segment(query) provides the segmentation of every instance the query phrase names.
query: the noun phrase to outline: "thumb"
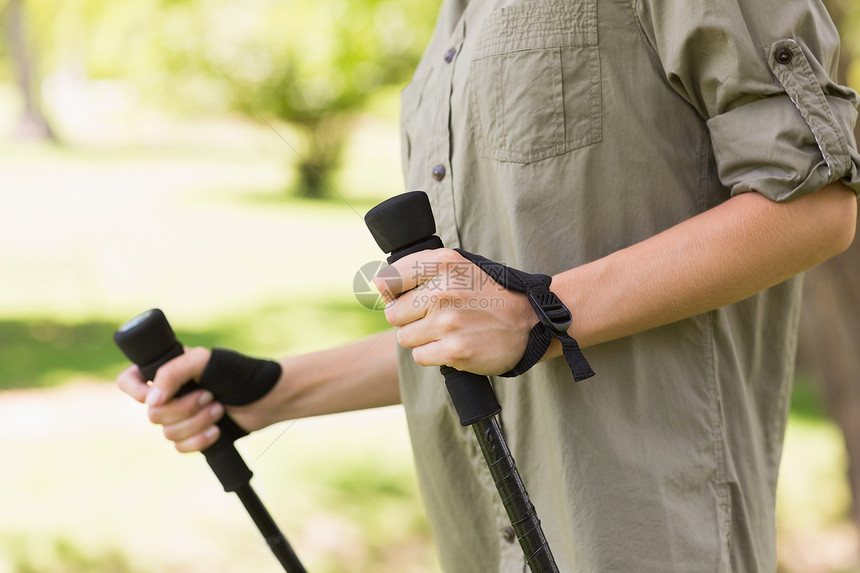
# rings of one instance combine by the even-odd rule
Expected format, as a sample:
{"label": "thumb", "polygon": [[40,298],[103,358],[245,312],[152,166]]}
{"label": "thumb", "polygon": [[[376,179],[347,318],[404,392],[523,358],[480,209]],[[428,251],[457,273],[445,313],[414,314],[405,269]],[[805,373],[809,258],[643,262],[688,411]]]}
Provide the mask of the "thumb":
{"label": "thumb", "polygon": [[159,406],[170,400],[183,385],[190,381],[199,379],[211,355],[210,350],[200,347],[186,349],[186,352],[162,365],[157,371],[145,399],[146,404],[150,406]]}

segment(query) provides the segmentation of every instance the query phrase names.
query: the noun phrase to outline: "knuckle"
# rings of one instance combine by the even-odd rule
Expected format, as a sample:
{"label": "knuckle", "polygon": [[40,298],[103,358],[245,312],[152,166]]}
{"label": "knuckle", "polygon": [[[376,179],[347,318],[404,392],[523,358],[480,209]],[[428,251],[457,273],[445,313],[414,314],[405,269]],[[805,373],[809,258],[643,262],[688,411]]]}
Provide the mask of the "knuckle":
{"label": "knuckle", "polygon": [[158,368],[158,373],[170,375],[175,376],[180,368],[182,364],[188,357],[184,354],[172,359]]}
{"label": "knuckle", "polygon": [[465,356],[462,352],[458,351],[454,346],[441,343],[415,347],[412,351],[413,360],[420,366],[434,366],[445,365],[457,368],[464,364]]}
{"label": "knuckle", "polygon": [[465,345],[457,343],[445,344],[440,350],[441,357],[445,364],[454,367],[456,367],[466,363],[471,357],[469,353],[465,349]]}
{"label": "knuckle", "polygon": [[450,263],[455,262],[461,259],[461,256],[457,252],[452,249],[446,248],[434,250],[435,261],[442,263]]}
{"label": "knuckle", "polygon": [[166,382],[171,384],[174,383],[179,373],[179,368],[180,364],[176,358],[159,367],[156,373],[156,377],[162,385]]}
{"label": "knuckle", "polygon": [[204,362],[208,361],[211,351],[203,346],[198,346],[187,348],[185,353],[190,361],[197,362],[202,361]]}
{"label": "knuckle", "polygon": [[413,361],[419,365],[424,367],[433,366],[433,363],[422,349],[420,347],[412,349],[412,353]]}
{"label": "knuckle", "polygon": [[212,404],[208,409],[201,413],[205,415],[205,418],[212,420],[219,420],[223,417],[225,413],[225,409],[221,404],[216,402],[217,403]]}
{"label": "knuckle", "polygon": [[180,405],[181,411],[180,413],[183,418],[189,418],[197,414],[200,408],[197,399],[199,394],[195,393],[184,397]]}
{"label": "knuckle", "polygon": [[402,291],[403,281],[396,268],[392,266],[385,269],[374,277],[373,282],[377,290],[385,299],[390,300],[395,298]]}
{"label": "knuckle", "polygon": [[436,318],[438,328],[445,333],[450,333],[458,330],[460,323],[459,317],[456,313],[448,311],[437,313]]}

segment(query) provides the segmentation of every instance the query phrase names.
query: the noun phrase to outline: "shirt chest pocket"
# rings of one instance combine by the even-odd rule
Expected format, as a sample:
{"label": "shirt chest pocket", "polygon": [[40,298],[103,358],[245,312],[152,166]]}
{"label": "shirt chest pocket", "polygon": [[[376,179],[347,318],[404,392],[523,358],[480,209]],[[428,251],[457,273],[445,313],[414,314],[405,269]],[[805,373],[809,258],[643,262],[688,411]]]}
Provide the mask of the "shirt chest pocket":
{"label": "shirt chest pocket", "polygon": [[600,66],[597,43],[596,0],[543,0],[516,4],[496,11],[486,21],[481,31],[470,66],[469,84],[470,120],[482,156],[501,161],[529,163],[562,154],[599,141],[602,134],[602,110],[600,86]]}

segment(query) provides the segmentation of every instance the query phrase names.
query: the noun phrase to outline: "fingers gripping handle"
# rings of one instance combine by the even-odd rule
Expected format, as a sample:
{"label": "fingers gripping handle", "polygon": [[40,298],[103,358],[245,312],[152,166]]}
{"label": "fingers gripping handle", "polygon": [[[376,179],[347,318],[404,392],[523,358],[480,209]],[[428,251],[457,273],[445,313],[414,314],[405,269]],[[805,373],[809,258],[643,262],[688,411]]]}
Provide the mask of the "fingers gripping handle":
{"label": "fingers gripping handle", "polygon": [[[390,264],[409,254],[423,250],[439,248],[443,246],[441,239],[435,235],[436,227],[428,197],[423,191],[413,191],[390,198],[372,209],[365,215],[365,221],[372,235],[382,250],[391,254],[387,259]],[[446,387],[463,426],[467,426],[498,414],[501,409],[489,380],[486,376],[463,372],[444,365],[441,370],[446,382]]]}
{"label": "fingers gripping handle", "polygon": [[[172,329],[160,309],[152,309],[136,317],[121,327],[114,335],[114,341],[129,360],[138,365],[145,379],[152,380],[160,366],[183,353],[183,347],[176,339]],[[235,440],[247,434],[226,414],[217,424],[221,432],[219,439],[211,446],[202,452],[211,468],[227,492],[235,491],[249,483],[252,473],[233,445]],[[181,387],[176,396],[181,396],[201,387],[196,382],[190,381]]]}

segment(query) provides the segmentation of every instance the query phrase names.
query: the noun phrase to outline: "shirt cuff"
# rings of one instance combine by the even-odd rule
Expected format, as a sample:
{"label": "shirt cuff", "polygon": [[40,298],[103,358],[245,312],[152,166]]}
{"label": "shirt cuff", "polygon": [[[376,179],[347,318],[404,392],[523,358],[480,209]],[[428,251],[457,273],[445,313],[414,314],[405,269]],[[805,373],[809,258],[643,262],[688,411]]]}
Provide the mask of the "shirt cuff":
{"label": "shirt cuff", "polygon": [[711,118],[708,123],[720,180],[735,194],[756,191],[775,201],[785,201],[814,192],[832,182],[840,179],[856,192],[860,194],[860,159],[852,131],[857,118],[858,97],[855,92],[828,82],[826,95],[803,49],[795,40],[781,40],[768,47],[766,54],[770,68],[783,90],[761,99],[756,99]]}

